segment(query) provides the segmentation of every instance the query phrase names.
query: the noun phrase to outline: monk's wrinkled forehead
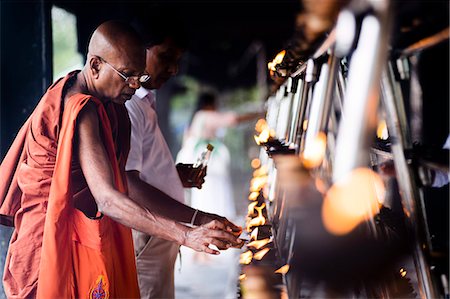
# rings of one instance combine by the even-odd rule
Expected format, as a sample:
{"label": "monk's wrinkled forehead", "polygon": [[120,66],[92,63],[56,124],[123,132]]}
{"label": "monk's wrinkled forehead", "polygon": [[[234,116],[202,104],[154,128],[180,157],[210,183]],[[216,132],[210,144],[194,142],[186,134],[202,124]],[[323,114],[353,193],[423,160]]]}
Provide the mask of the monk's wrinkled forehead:
{"label": "monk's wrinkled forehead", "polygon": [[99,56],[111,63],[125,67],[145,69],[145,49],[139,36],[132,27],[125,23],[114,21],[109,21],[100,25],[94,32],[89,43],[89,54]]}

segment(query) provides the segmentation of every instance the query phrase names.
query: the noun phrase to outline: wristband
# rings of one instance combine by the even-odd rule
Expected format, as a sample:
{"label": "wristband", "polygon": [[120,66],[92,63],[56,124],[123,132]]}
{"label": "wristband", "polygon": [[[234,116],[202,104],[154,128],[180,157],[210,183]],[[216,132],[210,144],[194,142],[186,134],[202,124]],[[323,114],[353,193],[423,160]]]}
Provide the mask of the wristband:
{"label": "wristband", "polygon": [[194,226],[195,220],[197,215],[199,211],[200,210],[196,209],[192,217],[190,224],[192,226]]}

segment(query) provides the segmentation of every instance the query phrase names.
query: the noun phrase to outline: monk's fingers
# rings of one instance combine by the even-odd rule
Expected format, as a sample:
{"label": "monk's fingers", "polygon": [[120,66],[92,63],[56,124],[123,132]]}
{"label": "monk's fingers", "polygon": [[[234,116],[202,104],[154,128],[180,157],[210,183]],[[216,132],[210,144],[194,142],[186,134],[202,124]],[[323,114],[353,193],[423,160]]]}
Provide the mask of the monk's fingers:
{"label": "monk's fingers", "polygon": [[206,245],[203,245],[202,250],[203,252],[216,255],[220,254],[220,252],[216,250],[210,248]]}
{"label": "monk's fingers", "polygon": [[239,243],[242,242],[242,241],[232,234],[228,232],[221,230],[210,230],[208,234],[209,236],[214,238],[219,239],[223,242],[227,242],[232,244],[233,245],[241,244]]}
{"label": "monk's fingers", "polygon": [[213,220],[203,225],[205,227],[209,229],[218,230],[224,230],[226,229],[226,225],[220,221],[216,219],[217,220]]}
{"label": "monk's fingers", "polygon": [[242,227],[238,226],[234,224],[228,220],[226,220],[227,231],[229,231],[235,235],[239,236],[242,232]]}
{"label": "monk's fingers", "polygon": [[208,243],[214,245],[220,250],[225,250],[231,247],[231,244],[227,242],[218,239],[212,238],[210,238],[208,242],[210,242]]}

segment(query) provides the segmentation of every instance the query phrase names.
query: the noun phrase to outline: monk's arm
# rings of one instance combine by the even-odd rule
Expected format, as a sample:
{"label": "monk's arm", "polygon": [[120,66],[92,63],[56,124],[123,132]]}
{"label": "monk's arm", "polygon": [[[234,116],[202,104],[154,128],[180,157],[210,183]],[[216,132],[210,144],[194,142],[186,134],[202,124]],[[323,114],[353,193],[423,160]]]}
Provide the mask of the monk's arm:
{"label": "monk's arm", "polygon": [[[184,223],[189,223],[193,217],[196,210],[177,201],[163,192],[140,179],[140,175],[138,171],[127,171],[127,177],[130,197],[143,206],[157,213]],[[235,232],[239,232],[240,234],[241,229],[223,217],[214,214],[206,213],[202,211],[198,211],[195,220],[195,225],[200,225],[213,220],[218,220],[231,228]]]}
{"label": "monk's arm", "polygon": [[236,243],[234,236],[224,231],[225,227],[221,222],[215,221],[194,229],[190,228],[168,218],[159,215],[143,207],[124,194],[115,189],[113,181],[113,173],[103,144],[100,137],[99,122],[95,106],[89,102],[80,113],[77,120],[76,149],[82,170],[89,188],[97,204],[99,211],[120,223],[131,228],[193,248],[194,250],[212,253],[217,253],[206,246],[212,243],[220,248],[226,247],[226,242]]}

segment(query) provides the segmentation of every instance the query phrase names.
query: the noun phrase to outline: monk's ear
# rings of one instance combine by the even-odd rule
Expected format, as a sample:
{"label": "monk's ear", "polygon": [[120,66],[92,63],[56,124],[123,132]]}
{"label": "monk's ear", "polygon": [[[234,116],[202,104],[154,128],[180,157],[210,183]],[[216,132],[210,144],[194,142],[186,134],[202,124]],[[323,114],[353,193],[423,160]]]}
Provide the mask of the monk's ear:
{"label": "monk's ear", "polygon": [[101,68],[102,61],[97,57],[95,56],[91,56],[89,62],[91,75],[95,78],[97,79],[99,77],[99,73]]}

